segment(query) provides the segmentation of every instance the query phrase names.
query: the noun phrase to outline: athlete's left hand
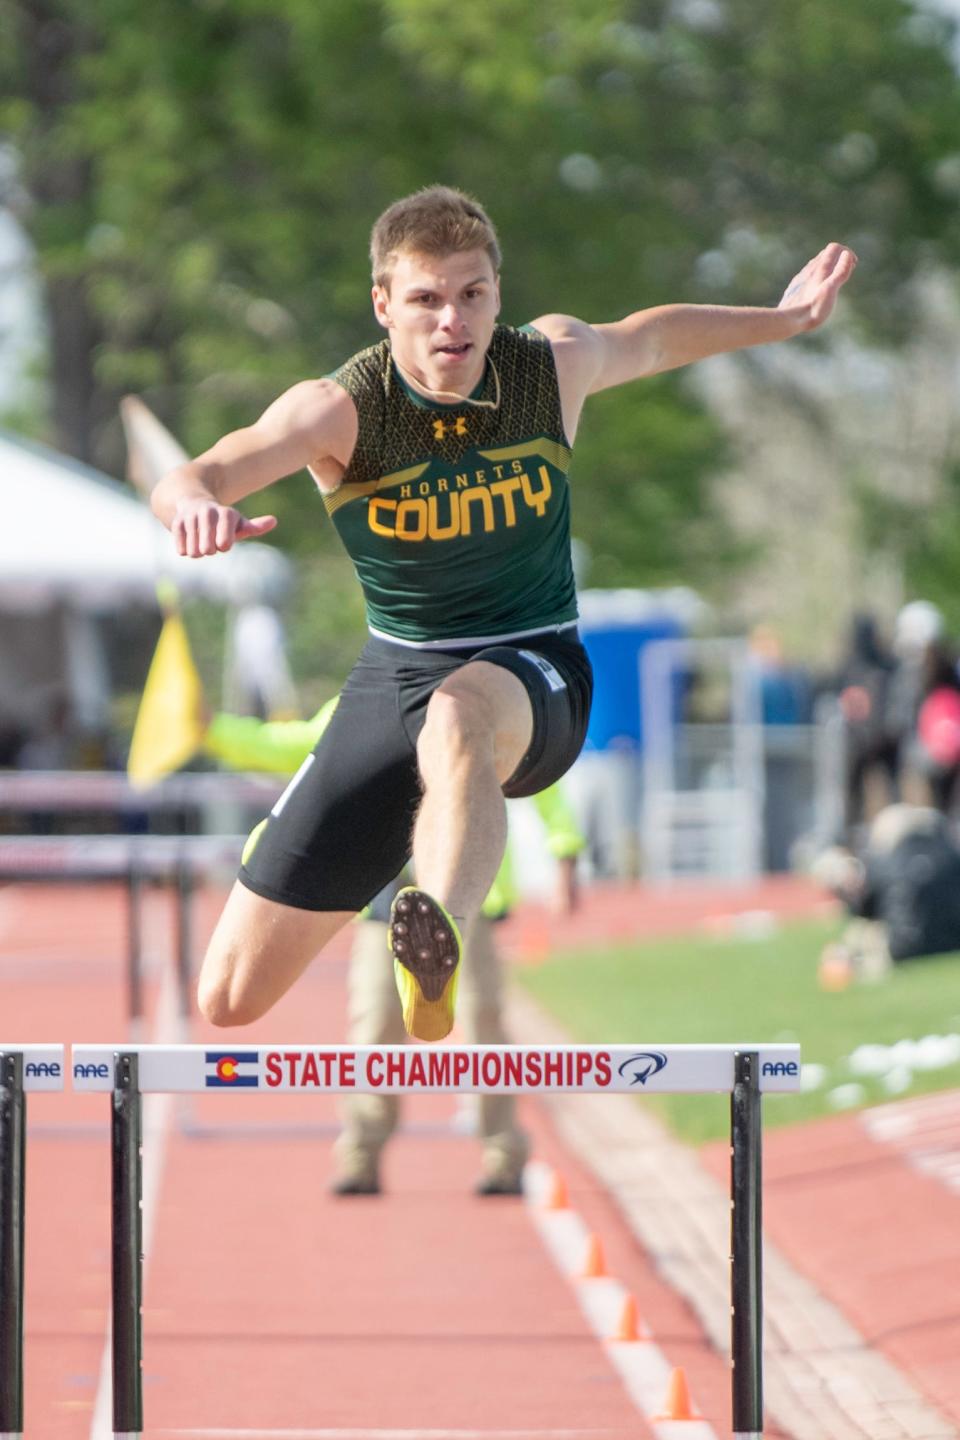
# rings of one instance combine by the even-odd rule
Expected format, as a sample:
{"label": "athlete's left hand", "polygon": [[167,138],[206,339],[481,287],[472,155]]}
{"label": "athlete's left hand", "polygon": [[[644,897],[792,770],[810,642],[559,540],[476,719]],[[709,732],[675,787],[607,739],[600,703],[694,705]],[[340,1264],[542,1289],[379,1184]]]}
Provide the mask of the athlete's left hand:
{"label": "athlete's left hand", "polygon": [[828,245],[791,280],[777,308],[790,315],[794,322],[798,333],[817,328],[825,322],[833,310],[839,290],[852,274],[857,262],[857,255],[848,247],[835,242]]}

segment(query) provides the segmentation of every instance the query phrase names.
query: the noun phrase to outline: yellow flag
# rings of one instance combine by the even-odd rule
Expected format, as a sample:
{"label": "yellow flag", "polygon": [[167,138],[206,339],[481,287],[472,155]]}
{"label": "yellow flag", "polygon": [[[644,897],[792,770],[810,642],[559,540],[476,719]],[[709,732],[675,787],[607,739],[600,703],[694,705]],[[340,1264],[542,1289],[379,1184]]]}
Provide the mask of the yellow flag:
{"label": "yellow flag", "polygon": [[201,681],[194,663],[183,621],[179,613],[171,613],[165,618],[148,674],[135,723],[127,765],[128,778],[135,787],[147,787],[181,766],[197,751],[203,736],[203,697]]}

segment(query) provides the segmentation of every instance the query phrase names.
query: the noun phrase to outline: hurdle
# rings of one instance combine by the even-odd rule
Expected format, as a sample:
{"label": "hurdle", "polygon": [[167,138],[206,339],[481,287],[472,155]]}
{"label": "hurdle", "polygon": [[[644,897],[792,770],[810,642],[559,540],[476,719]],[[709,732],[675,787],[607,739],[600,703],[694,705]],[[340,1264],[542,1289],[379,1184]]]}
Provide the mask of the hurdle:
{"label": "hurdle", "polygon": [[175,824],[176,834],[6,835],[0,838],[0,881],[56,883],[60,882],[123,883],[127,898],[127,986],[131,1041],[142,1031],[142,898],[144,883],[161,883],[173,887],[176,895],[176,954],[181,1018],[189,1015],[193,900],[196,883],[218,868],[235,872],[247,836],[215,833],[213,823],[222,807],[241,807],[251,824],[269,810],[285,788],[287,777],[214,771],[170,774],[148,788],[135,787],[121,771],[28,771],[0,772],[0,811],[10,818],[36,811],[64,817],[92,813],[129,818],[149,815],[151,824],[164,822],[166,816]]}
{"label": "hurdle", "polygon": [[127,1006],[132,1039],[136,1037],[143,1024],[142,921],[143,890],[146,883],[167,885],[175,895],[175,949],[179,1015],[185,1021],[191,1014],[193,907],[197,884],[219,870],[236,872],[246,837],[239,835],[95,835],[87,836],[30,836],[0,837],[0,880],[22,883],[121,883],[127,896]]}
{"label": "hurdle", "polygon": [[63,1045],[13,1045],[0,1043],[0,1440],[13,1440],[24,1431],[24,1397],[23,1374],[26,1144],[26,1093],[32,1091],[63,1091],[64,1053]]}
{"label": "hurdle", "polygon": [[736,1440],[761,1440],[763,1425],[762,1346],[762,1094],[799,1091],[800,1055],[797,1045],[636,1045],[549,1046],[513,1045],[435,1047],[391,1046],[143,1046],[75,1045],[72,1054],[73,1087],[111,1095],[113,1311],[112,1318],[113,1420],[115,1436],[129,1440],[143,1432],[143,1364],[141,1219],[143,1093],[311,1093],[594,1094],[727,1093],[730,1097],[731,1170],[730,1176],[731,1224],[730,1268],[732,1429]]}
{"label": "hurdle", "polygon": [[269,809],[286,787],[287,777],[215,771],[180,772],[163,778],[147,788],[133,786],[124,773],[115,771],[20,770],[0,772],[0,810],[46,812],[59,815],[95,812],[125,815],[165,812],[177,815],[178,834],[213,828],[201,823],[209,811],[225,803],[245,805],[260,815]]}

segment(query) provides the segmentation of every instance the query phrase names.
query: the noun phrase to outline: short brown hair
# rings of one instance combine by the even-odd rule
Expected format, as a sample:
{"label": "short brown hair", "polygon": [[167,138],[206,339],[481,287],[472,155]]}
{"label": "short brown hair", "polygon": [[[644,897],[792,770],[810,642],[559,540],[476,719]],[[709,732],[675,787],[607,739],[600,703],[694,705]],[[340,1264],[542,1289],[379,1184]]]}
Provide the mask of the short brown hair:
{"label": "short brown hair", "polygon": [[499,272],[502,257],[494,225],[480,204],[467,194],[449,187],[433,185],[395,202],[375,221],[371,235],[370,251],[374,284],[387,286],[397,255],[402,251],[436,257],[481,248],[488,254],[495,272]]}

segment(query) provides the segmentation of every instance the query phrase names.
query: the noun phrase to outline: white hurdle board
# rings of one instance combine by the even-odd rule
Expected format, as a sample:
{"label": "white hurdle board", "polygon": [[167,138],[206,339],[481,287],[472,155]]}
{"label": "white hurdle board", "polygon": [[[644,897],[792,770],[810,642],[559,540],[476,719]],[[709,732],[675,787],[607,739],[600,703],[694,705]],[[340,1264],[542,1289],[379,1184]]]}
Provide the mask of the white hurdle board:
{"label": "white hurdle board", "polygon": [[763,1092],[797,1092],[800,1088],[800,1046],[767,1044],[647,1045],[639,1042],[631,1045],[587,1046],[476,1045],[458,1046],[237,1045],[219,1044],[178,1046],[77,1044],[72,1048],[71,1073],[74,1090],[110,1092],[115,1084],[115,1057],[137,1054],[141,1093],[205,1093],[209,1091],[396,1094],[403,1093],[731,1093],[735,1085],[735,1055],[753,1051],[758,1055],[759,1087]]}
{"label": "white hurdle board", "polygon": [[762,1356],[761,1093],[799,1091],[802,1078],[798,1045],[658,1045],[638,1043],[629,1045],[489,1046],[198,1045],[176,1046],[74,1045],[69,1068],[75,1090],[107,1092],[111,1098],[111,1252],[113,1257],[112,1354],[114,1436],[132,1440],[143,1433],[143,1093],[247,1093],[489,1093],[542,1094],[565,1092],[604,1094],[683,1093],[727,1093],[730,1097],[731,1171],[731,1286],[732,1430],[737,1440],[758,1440],[763,1433]]}
{"label": "white hurdle board", "polygon": [[44,1091],[63,1091],[65,1082],[65,1048],[63,1044],[29,1044],[0,1042],[0,1054],[18,1054],[23,1056],[23,1092]]}

